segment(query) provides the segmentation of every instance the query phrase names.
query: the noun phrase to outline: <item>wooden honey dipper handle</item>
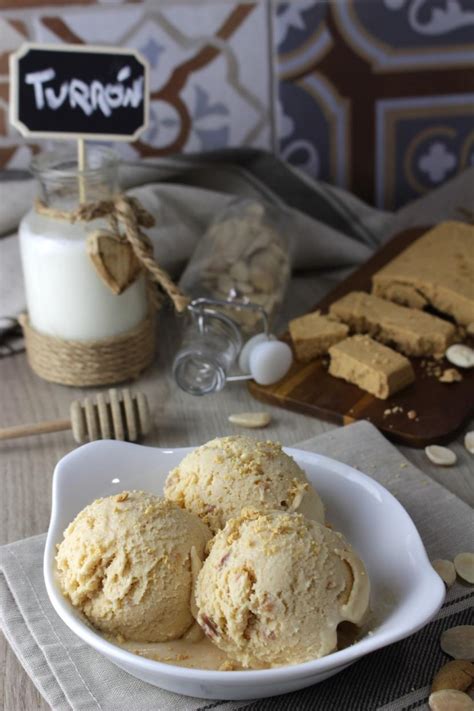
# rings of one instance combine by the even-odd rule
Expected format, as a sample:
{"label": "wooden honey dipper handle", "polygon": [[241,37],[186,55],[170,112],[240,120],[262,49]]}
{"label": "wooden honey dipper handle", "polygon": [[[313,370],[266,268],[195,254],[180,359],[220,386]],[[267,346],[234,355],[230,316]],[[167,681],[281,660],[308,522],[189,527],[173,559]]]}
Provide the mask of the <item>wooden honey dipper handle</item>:
{"label": "wooden honey dipper handle", "polygon": [[83,401],[73,401],[70,408],[70,419],[64,419],[33,424],[22,425],[0,429],[0,440],[12,439],[37,434],[44,434],[72,429],[74,438],[79,443],[101,439],[111,439],[135,441],[149,432],[151,425],[150,413],[146,396],[139,392],[132,394],[129,389],[118,390],[112,389],[108,391],[108,396],[104,393],[99,393],[93,398],[88,397]]}
{"label": "wooden honey dipper handle", "polygon": [[0,429],[0,440],[5,440],[19,438],[31,435],[40,434],[44,434],[71,429],[71,421],[68,419],[57,419],[59,420],[36,423],[14,426]]}

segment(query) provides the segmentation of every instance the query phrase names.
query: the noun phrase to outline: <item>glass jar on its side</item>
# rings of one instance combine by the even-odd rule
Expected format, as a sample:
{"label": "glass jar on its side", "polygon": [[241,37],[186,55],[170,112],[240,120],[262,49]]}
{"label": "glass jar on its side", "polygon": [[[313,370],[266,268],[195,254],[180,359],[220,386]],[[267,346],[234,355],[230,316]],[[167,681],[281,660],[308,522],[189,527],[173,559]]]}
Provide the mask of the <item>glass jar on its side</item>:
{"label": "glass jar on its side", "polygon": [[[255,200],[239,199],[231,202],[227,208],[216,217],[200,241],[180,281],[180,288],[193,298],[202,297],[256,304],[264,308],[271,324],[284,297],[290,275],[291,269],[284,215],[281,211]],[[254,334],[259,328],[260,315],[250,310],[232,311],[232,317],[247,336]]]}
{"label": "glass jar on its side", "polygon": [[173,364],[173,373],[176,381],[181,389],[193,395],[204,395],[222,390],[226,382],[228,374],[235,362],[241,349],[242,341],[239,329],[233,320],[215,309],[197,304],[190,304],[187,317],[187,323],[183,327],[183,340]]}

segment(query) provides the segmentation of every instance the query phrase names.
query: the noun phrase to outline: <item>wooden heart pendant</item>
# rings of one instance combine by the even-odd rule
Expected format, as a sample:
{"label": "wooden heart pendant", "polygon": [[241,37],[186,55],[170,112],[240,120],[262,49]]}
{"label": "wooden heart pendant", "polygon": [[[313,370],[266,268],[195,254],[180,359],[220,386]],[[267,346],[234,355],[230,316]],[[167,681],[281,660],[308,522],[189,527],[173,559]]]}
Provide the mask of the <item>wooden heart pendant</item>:
{"label": "wooden heart pendant", "polygon": [[141,267],[129,243],[121,239],[111,232],[99,231],[90,234],[87,238],[86,247],[88,255],[96,271],[106,285],[117,295],[123,293],[136,279],[141,271]]}

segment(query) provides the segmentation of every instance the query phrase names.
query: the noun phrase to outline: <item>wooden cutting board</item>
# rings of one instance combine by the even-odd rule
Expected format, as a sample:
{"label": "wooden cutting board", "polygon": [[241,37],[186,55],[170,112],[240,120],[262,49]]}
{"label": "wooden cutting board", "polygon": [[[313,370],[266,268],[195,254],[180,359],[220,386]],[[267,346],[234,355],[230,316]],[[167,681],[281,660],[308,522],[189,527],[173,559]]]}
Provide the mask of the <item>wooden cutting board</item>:
{"label": "wooden cutting board", "polygon": [[[415,382],[407,388],[385,400],[378,399],[355,386],[327,374],[327,358],[305,363],[295,362],[286,377],[272,386],[261,386],[252,381],[248,385],[251,394],[262,401],[297,411],[340,424],[346,424],[363,419],[370,421],[391,439],[415,447],[422,447],[428,444],[448,442],[474,413],[474,369],[462,371],[463,378],[462,382],[448,384],[439,382],[436,377],[428,376],[422,361],[427,359],[411,358],[416,378]],[[352,291],[371,291],[371,276],[418,238],[427,228],[413,228],[397,235],[367,262],[325,297],[313,310],[320,309],[322,313],[326,313],[330,304]],[[438,363],[444,368],[453,367],[449,362],[443,360]],[[291,340],[287,332],[281,338],[291,344]],[[416,412],[416,419],[407,418],[410,411]],[[398,406],[402,411],[385,413]]]}

